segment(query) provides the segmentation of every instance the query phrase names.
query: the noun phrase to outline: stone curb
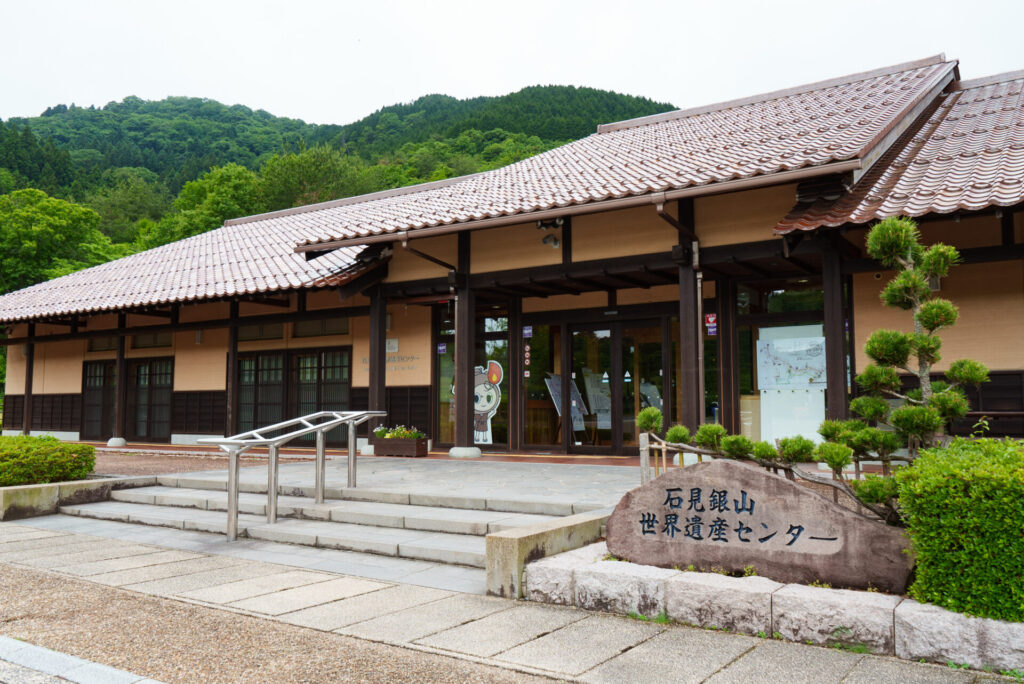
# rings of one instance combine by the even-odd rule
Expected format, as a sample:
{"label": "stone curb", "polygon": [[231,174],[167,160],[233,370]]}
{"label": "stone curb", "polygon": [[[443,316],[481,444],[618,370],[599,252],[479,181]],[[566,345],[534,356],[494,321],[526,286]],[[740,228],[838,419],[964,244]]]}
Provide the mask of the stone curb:
{"label": "stone curb", "polygon": [[61,505],[73,505],[107,500],[111,490],[124,488],[156,485],[157,477],[153,476],[140,476],[136,477],[110,478],[6,487],[0,488],[0,521],[12,520],[52,514],[56,513]]}
{"label": "stone curb", "polygon": [[1024,624],[972,617],[902,597],[881,593],[813,587],[796,584],[784,585],[762,577],[740,577],[657,568],[622,561],[604,560],[608,550],[603,542],[534,561],[525,566],[524,597],[528,600],[623,614],[635,613],[650,618],[662,615],[676,622],[752,635],[780,637],[792,641],[858,649],[909,660],[961,664],[998,670],[1024,669]]}
{"label": "stone curb", "polygon": [[155,680],[100,664],[5,636],[0,636],[0,659],[18,666],[58,677],[79,684],[161,684]]}

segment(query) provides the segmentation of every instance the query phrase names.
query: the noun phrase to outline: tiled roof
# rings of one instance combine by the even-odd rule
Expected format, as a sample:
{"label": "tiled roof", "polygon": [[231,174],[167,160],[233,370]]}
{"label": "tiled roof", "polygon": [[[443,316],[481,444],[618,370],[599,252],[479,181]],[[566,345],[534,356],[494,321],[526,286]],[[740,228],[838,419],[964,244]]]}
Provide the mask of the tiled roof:
{"label": "tiled roof", "polygon": [[259,223],[286,219],[317,236],[297,243],[310,245],[377,238],[400,232],[519,215],[556,208],[697,187],[864,158],[927,95],[950,76],[956,64],[939,57],[708,107],[667,113],[605,126],[591,136],[508,166],[444,184],[425,186],[378,198],[353,198],[243,219]]}
{"label": "tiled roof", "polygon": [[897,145],[848,192],[833,200],[821,200],[799,205],[777,225],[776,232],[782,233],[850,223],[861,224],[891,216],[919,216],[930,213],[944,214],[959,211],[975,211],[994,206],[1010,206],[1024,201],[1024,71],[959,83],[942,98],[925,124],[907,135],[910,139]]}
{"label": "tiled roof", "polygon": [[328,277],[333,284],[339,284],[357,263],[356,256],[362,248],[344,248],[307,262],[304,256],[293,252],[294,241],[304,233],[285,223],[275,224],[264,223],[228,226],[35,285],[0,297],[0,321],[5,322],[156,306],[174,302],[185,302],[308,287],[320,287]]}
{"label": "tiled roof", "polygon": [[[890,140],[892,131],[937,88],[952,78],[956,63],[937,57],[713,106],[675,112],[603,126],[594,135],[506,167],[476,175],[229,221],[221,229],[46,282],[0,297],[0,322],[123,309],[312,286],[353,267],[356,244],[400,237],[394,234],[503,217],[530,219],[530,213],[591,203],[596,210],[613,206],[605,200],[647,201],[650,195],[706,188],[714,191],[730,181],[781,179],[780,173],[811,169],[813,173],[831,173],[838,163],[854,168]],[[349,246],[308,262],[293,250],[297,244],[337,246],[337,240],[348,240]]]}

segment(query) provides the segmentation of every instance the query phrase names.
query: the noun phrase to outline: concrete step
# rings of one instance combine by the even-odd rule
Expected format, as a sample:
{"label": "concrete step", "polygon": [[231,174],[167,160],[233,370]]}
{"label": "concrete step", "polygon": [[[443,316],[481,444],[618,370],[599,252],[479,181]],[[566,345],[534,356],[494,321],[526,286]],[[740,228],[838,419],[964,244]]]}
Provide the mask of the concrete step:
{"label": "concrete step", "polygon": [[[451,486],[443,489],[435,487],[412,490],[369,487],[352,488],[334,485],[335,477],[343,477],[332,464],[328,469],[328,482],[325,492],[326,498],[334,500],[359,501],[420,506],[556,516],[565,516],[599,509],[607,506],[608,502],[576,502],[562,497],[486,497],[459,494],[459,482],[453,482]],[[165,487],[226,492],[226,474],[221,471],[161,475],[157,477],[158,484]],[[265,466],[242,469],[239,485],[240,492],[266,495],[267,479]],[[289,482],[283,477],[278,489],[279,496],[313,498],[315,493],[311,475],[300,482]]]}
{"label": "concrete step", "polygon": [[[238,530],[240,537],[317,547],[362,552],[483,568],[485,564],[485,541],[483,536],[433,532],[420,530],[336,522],[294,519],[279,519],[278,523],[271,525],[261,516],[240,512]],[[61,506],[60,513],[90,518],[224,534],[226,528],[226,513],[187,507],[113,501]]]}
{"label": "concrete step", "polygon": [[[506,512],[347,500],[328,500],[318,505],[309,498],[278,495],[278,517],[295,518],[468,535],[480,535],[551,520],[555,516],[510,513]],[[224,491],[158,486],[111,491],[111,500],[120,502],[170,507],[184,507],[212,511],[226,511],[227,495]],[[239,512],[243,513],[266,516],[266,494],[241,492],[239,496]]]}

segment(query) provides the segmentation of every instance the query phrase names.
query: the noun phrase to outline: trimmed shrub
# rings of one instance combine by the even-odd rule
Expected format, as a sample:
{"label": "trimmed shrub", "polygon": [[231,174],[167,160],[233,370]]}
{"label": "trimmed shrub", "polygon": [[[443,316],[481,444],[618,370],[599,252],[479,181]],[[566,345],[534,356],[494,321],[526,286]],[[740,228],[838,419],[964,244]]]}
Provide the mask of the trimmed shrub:
{"label": "trimmed shrub", "polygon": [[949,447],[925,450],[914,463],[897,474],[900,505],[917,558],[916,578],[909,592],[915,599],[971,615],[1013,621],[1024,621],[1024,582],[1021,578],[1021,564],[1024,557],[1024,535],[1021,530],[1024,513],[1024,442],[986,439],[976,441],[957,439]]}
{"label": "trimmed shrub", "polygon": [[663,415],[660,409],[652,406],[642,409],[636,416],[635,420],[637,429],[641,432],[660,432],[663,424]]}
{"label": "trimmed shrub", "polygon": [[691,437],[691,432],[685,425],[677,424],[669,428],[666,434],[665,441],[675,444],[686,444],[690,443]]}
{"label": "trimmed shrub", "polygon": [[734,459],[745,459],[750,456],[754,446],[753,442],[747,437],[740,435],[732,435],[722,438],[720,446],[721,450],[726,457]]}
{"label": "trimmed shrub", "polygon": [[712,424],[702,424],[698,429],[693,439],[697,445],[711,450],[719,451],[722,439],[729,435],[724,427],[719,424],[710,423]]}
{"label": "trimmed shrub", "polygon": [[58,482],[85,479],[92,471],[95,464],[95,449],[92,445],[64,443],[52,437],[10,436],[12,437],[0,437],[0,486],[10,486]]}
{"label": "trimmed shrub", "polygon": [[810,462],[814,461],[815,443],[809,439],[802,436],[790,437],[779,439],[779,453],[781,460],[791,463]]}

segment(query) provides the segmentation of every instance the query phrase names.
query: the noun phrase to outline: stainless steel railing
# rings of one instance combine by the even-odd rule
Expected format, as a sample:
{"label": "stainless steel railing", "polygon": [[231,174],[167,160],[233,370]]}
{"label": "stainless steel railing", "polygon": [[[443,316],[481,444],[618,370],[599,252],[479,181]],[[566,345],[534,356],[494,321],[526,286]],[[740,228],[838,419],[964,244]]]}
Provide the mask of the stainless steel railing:
{"label": "stainless steel railing", "polygon": [[[200,443],[217,445],[229,455],[227,490],[227,538],[229,542],[237,538],[239,481],[239,456],[254,447],[266,446],[269,451],[267,501],[267,523],[277,523],[277,501],[278,493],[279,449],[292,440],[315,433],[316,437],[315,480],[314,486],[316,503],[323,503],[325,495],[326,457],[326,433],[344,424],[348,425],[347,487],[357,487],[356,426],[372,418],[387,416],[385,411],[322,411],[228,437],[207,438],[199,439]],[[272,436],[264,436],[282,431],[286,432]]]}

